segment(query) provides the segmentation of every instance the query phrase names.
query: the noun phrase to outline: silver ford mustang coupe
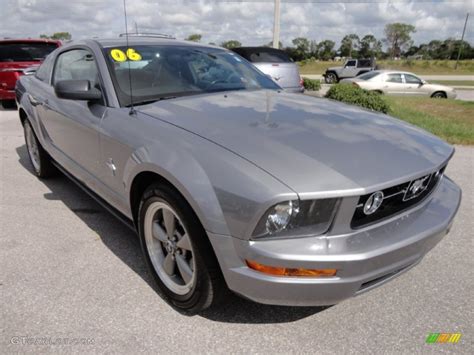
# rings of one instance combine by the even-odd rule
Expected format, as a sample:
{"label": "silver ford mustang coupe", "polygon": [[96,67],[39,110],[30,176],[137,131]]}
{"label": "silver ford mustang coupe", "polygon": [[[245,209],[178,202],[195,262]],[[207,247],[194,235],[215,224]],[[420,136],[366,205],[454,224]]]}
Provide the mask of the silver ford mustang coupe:
{"label": "silver ford mustang coupe", "polygon": [[224,299],[229,290],[249,299],[266,304],[303,306],[332,305],[385,283],[417,264],[449,231],[461,199],[461,190],[443,173],[455,149],[434,136],[394,118],[332,101],[283,92],[274,82],[236,54],[221,48],[163,38],[134,37],[129,39],[87,40],[69,43],[51,53],[35,74],[22,77],[17,85],[16,96],[30,160],[36,175],[45,179],[58,169],[77,183],[119,218],[138,232],[144,257],[163,297],[175,307],[194,314]]}

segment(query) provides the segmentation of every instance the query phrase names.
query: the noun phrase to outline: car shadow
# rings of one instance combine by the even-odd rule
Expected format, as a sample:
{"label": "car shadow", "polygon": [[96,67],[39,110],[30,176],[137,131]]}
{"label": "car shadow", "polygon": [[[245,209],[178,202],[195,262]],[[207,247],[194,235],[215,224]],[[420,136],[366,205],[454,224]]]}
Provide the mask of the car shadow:
{"label": "car shadow", "polygon": [[[59,172],[57,177],[41,180],[51,191],[43,195],[46,200],[59,200],[78,216],[82,221],[98,235],[106,247],[126,264],[152,288],[160,294],[151,275],[147,270],[141,251],[139,240],[136,234],[120,222],[93,199],[66,177]],[[250,324],[273,323],[284,323],[293,322],[316,314],[329,307],[294,307],[262,305],[242,298],[230,292],[228,297],[223,304],[201,312],[198,316],[217,322]],[[19,163],[30,173],[34,176],[25,145],[15,148],[19,158]]]}

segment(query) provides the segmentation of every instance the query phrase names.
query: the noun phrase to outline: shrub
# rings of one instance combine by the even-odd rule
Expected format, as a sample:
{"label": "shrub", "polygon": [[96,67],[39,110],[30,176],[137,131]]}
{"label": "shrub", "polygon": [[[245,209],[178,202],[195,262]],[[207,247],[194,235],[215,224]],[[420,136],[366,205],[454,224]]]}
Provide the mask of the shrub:
{"label": "shrub", "polygon": [[315,91],[319,91],[321,87],[321,84],[319,80],[310,79],[306,78],[303,78],[303,85],[306,90]]}
{"label": "shrub", "polygon": [[389,112],[390,108],[389,104],[388,104],[380,93],[366,91],[356,86],[344,83],[333,85],[324,97],[359,106],[372,110],[385,113]]}

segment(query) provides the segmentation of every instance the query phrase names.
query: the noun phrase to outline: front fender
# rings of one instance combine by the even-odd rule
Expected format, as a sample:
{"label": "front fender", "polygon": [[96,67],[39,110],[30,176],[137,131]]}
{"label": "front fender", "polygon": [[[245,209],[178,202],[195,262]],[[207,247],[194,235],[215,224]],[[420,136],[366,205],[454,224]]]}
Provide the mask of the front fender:
{"label": "front fender", "polygon": [[235,237],[245,239],[249,238],[254,228],[261,216],[271,205],[282,200],[297,199],[297,194],[266,172],[228,150],[197,135],[157,120],[156,122],[160,133],[153,140],[151,144],[137,148],[127,162],[124,169],[124,182],[128,196],[130,196],[133,181],[141,172],[153,172],[168,180],[184,197],[192,207],[206,230],[216,234],[231,235]]}

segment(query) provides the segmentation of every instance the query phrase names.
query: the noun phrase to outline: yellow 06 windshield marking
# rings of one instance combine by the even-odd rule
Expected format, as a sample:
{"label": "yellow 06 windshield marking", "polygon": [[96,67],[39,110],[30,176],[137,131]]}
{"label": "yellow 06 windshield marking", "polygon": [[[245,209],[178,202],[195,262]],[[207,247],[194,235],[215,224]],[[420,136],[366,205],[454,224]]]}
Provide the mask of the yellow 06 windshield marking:
{"label": "yellow 06 windshield marking", "polygon": [[112,49],[110,52],[111,57],[117,62],[125,62],[127,59],[133,61],[140,61],[142,58],[142,56],[132,48],[127,49],[126,55],[121,49]]}

